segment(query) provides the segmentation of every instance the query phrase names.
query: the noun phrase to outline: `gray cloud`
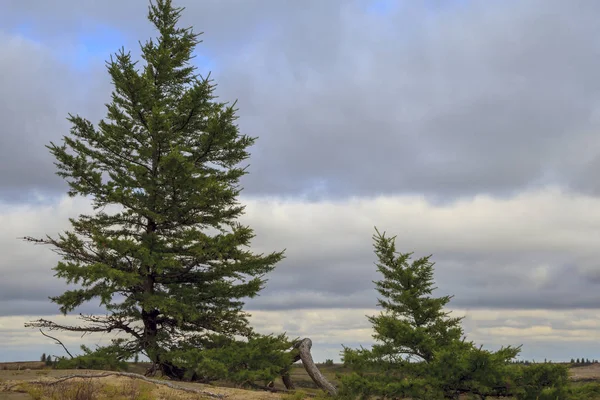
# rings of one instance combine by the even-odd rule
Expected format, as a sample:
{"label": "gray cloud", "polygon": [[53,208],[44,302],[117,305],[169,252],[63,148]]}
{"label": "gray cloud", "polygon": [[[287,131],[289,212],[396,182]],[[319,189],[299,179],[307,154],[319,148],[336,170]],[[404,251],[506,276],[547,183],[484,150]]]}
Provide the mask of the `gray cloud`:
{"label": "gray cloud", "polygon": [[[600,300],[597,289],[598,253],[593,234],[600,226],[599,200],[554,191],[530,192],[508,200],[483,198],[442,206],[426,202],[416,197],[392,197],[313,203],[243,198],[248,210],[242,221],[256,229],[253,251],[266,252],[287,249],[286,258],[268,277],[267,286],[260,296],[247,302],[249,309],[262,310],[349,308],[375,308],[377,295],[372,282],[381,278],[376,270],[371,237],[374,225],[391,234],[397,234],[397,249],[402,252],[415,251],[414,258],[430,254],[435,263],[436,295],[456,295],[450,305],[457,307],[484,308],[548,309],[597,308]],[[28,310],[29,302],[44,302],[48,296],[60,294],[65,287],[61,280],[53,278],[51,268],[56,265],[57,257],[47,248],[18,241],[16,237],[51,235],[68,228],[68,217],[91,212],[89,204],[81,199],[76,201],[64,200],[57,205],[8,208],[0,221],[4,229],[0,246],[4,258],[0,264],[5,277],[0,283],[0,298],[9,305],[0,311],[0,315],[17,315]],[[55,312],[56,306],[40,309],[40,313]],[[567,216],[558,212],[572,210]]]}
{"label": "gray cloud", "polygon": [[[587,193],[598,193],[593,177],[600,155],[598,104],[600,91],[596,71],[600,63],[600,43],[596,21],[600,11],[598,4],[590,1],[561,2],[530,0],[522,2],[470,2],[468,7],[459,5],[441,8],[432,3],[411,3],[384,15],[365,12],[367,3],[349,1],[311,2],[217,1],[195,2],[179,0],[187,9],[183,22],[207,33],[198,53],[207,55],[214,64],[218,92],[224,100],[239,99],[241,131],[261,138],[252,150],[250,175],[244,179],[247,194],[300,195],[315,198],[386,193],[421,193],[439,201],[481,193],[508,196],[528,187],[558,184]],[[81,71],[78,79],[79,95],[72,93],[73,70],[52,60],[51,49],[75,47],[84,20],[91,26],[110,26],[122,33],[126,47],[138,53],[137,42],[154,34],[144,17],[146,0],[120,2],[118,14],[109,4],[62,0],[49,10],[43,1],[37,7],[10,0],[0,20],[9,32],[28,22],[32,33],[51,47],[36,53],[43,58],[36,67],[27,62],[27,45],[13,46],[14,61],[4,65],[3,90],[12,107],[2,107],[7,133],[2,147],[11,168],[3,173],[4,191],[65,189],[52,174],[51,160],[40,144],[59,137],[69,129],[64,122],[67,112],[79,112],[95,121],[101,117],[109,88],[100,61],[96,71]]]}
{"label": "gray cloud", "polygon": [[80,113],[94,120],[100,118],[102,110],[90,97],[101,95],[108,97],[107,79],[98,67],[84,73],[70,67],[53,56],[51,49],[27,39],[0,32],[0,52],[4,55],[0,60],[0,118],[3,122],[0,131],[0,200],[22,203],[35,203],[40,201],[39,196],[55,195],[66,192],[67,187],[63,180],[55,175],[54,161],[45,146],[51,141],[59,142],[60,138],[67,133],[70,127],[66,119],[69,112],[76,114]]}

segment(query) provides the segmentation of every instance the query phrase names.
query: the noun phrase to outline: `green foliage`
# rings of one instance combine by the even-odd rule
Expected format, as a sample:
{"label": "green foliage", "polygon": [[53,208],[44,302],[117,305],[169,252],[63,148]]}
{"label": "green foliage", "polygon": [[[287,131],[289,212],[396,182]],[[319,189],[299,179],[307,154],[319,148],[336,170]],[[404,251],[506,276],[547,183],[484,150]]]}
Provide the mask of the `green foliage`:
{"label": "green foliage", "polygon": [[569,387],[569,394],[567,398],[570,400],[596,400],[600,398],[600,383],[596,382],[591,383],[577,384],[572,383]]}
{"label": "green foliage", "polygon": [[558,400],[569,399],[568,390],[569,381],[568,378],[568,366],[557,364],[541,363],[539,364],[532,364],[528,366],[518,366],[513,378],[516,384],[513,392],[518,400]]}
{"label": "green foliage", "polygon": [[433,263],[429,261],[430,257],[424,257],[410,262],[412,253],[402,254],[396,252],[395,238],[388,238],[378,232],[374,237],[378,271],[383,275],[383,280],[375,282],[377,290],[382,297],[377,304],[384,309],[379,315],[368,318],[373,325],[375,344],[369,349],[351,349],[344,346],[343,355],[344,364],[352,369],[353,373],[341,377],[340,397],[345,398],[367,398],[371,397],[429,399],[457,398],[461,394],[483,397],[517,395],[517,399],[562,399],[566,392],[566,367],[553,364],[539,364],[528,366],[512,362],[520,351],[520,347],[504,347],[494,352],[478,348],[471,342],[464,341],[460,318],[452,318],[442,309],[450,300],[450,296],[435,298],[431,296],[433,289]]}
{"label": "green foliage", "polygon": [[46,362],[46,355],[47,354],[43,353],[40,359],[41,362]]}
{"label": "green foliage", "polygon": [[48,366],[53,366],[54,362],[53,363],[52,357],[51,355],[47,355],[45,361],[45,365]]}
{"label": "green foliage", "polygon": [[[245,209],[238,201],[240,178],[248,172],[242,164],[249,156],[248,148],[257,139],[239,134],[235,105],[215,101],[213,81],[197,74],[190,62],[199,37],[192,29],[177,27],[182,10],[172,6],[171,0],[158,0],[149,7],[148,16],[159,36],[141,46],[144,65],[141,70],[124,49],[107,63],[114,88],[111,102],[107,104],[107,117],[95,126],[84,117],[69,115],[72,129],[60,145],[51,143],[48,147],[55,158],[58,174],[68,182],[70,196],[83,195],[92,199],[96,213],[70,220],[73,229],[53,238],[27,240],[49,244],[63,258],[54,269],[57,277],[79,286],[51,299],[65,315],[92,299],[98,299],[108,312],[105,317],[83,316],[84,326],[64,326],[40,319],[26,326],[70,331],[119,332],[130,338],[121,345],[132,353],[142,352],[172,377],[180,377],[180,370],[165,364],[171,350],[177,350],[186,342],[206,338],[208,333],[230,337],[251,335],[253,331],[243,310],[243,299],[255,297],[265,284],[265,277],[283,257],[283,251],[257,255],[248,250],[254,235],[252,229],[236,222]],[[110,213],[105,206],[117,206]]]}
{"label": "green foliage", "polygon": [[120,343],[117,339],[112,345],[102,347],[98,346],[96,350],[92,350],[85,345],[81,345],[81,349],[83,354],[73,358],[61,357],[56,365],[56,369],[92,369],[101,370],[124,371],[128,369],[127,359],[129,354],[121,348]]}
{"label": "green foliage", "polygon": [[374,237],[376,254],[378,258],[377,269],[383,276],[383,280],[376,282],[376,289],[382,297],[377,304],[385,310],[377,316],[368,317],[375,331],[374,338],[379,343],[373,346],[372,353],[375,358],[390,361],[389,356],[393,354],[428,362],[432,360],[434,351],[462,337],[461,318],[450,318],[443,308],[450,300],[450,296],[435,298],[431,297],[433,286],[433,263],[429,261],[430,256],[421,258],[409,263],[412,253],[402,254],[396,253],[394,239],[389,239],[378,232]]}
{"label": "green foliage", "polygon": [[325,366],[333,366],[334,364],[333,360],[331,359],[326,359],[326,361],[324,363]]}
{"label": "green foliage", "polygon": [[454,393],[472,393],[485,396],[504,395],[510,392],[507,387],[510,383],[510,371],[512,367],[509,362],[519,353],[519,348],[507,347],[494,352],[476,348],[471,342],[455,341],[453,343],[440,349],[435,352],[433,360],[427,364],[427,374],[432,383],[437,387],[441,388],[445,397],[450,397]]}
{"label": "green foliage", "polygon": [[198,375],[209,381],[214,380],[226,380],[237,384],[256,383],[266,384],[276,378],[289,369],[292,363],[292,356],[290,351],[294,344],[283,334],[278,336],[253,334],[248,340],[243,341],[215,335],[206,339],[203,343],[187,343],[177,350],[172,351],[169,355],[176,364],[184,366],[188,371],[194,371]]}

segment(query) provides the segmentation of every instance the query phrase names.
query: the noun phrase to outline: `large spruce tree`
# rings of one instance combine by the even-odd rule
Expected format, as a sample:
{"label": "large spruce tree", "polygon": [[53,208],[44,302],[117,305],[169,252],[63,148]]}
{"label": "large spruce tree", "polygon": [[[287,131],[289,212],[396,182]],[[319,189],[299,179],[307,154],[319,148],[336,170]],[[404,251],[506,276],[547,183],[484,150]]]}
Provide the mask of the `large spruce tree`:
{"label": "large spruce tree", "polygon": [[[56,159],[57,173],[69,183],[69,196],[83,195],[93,200],[95,213],[70,220],[73,229],[57,236],[27,240],[51,245],[62,259],[55,268],[56,276],[79,286],[51,299],[65,315],[88,301],[98,299],[107,311],[104,315],[80,315],[82,325],[69,326],[42,319],[30,322],[26,326],[78,332],[120,332],[129,339],[115,342],[126,358],[139,352],[146,355],[169,376],[181,378],[184,372],[169,354],[187,345],[211,348],[210,341],[216,337],[252,336],[246,313],[242,310],[244,298],[255,296],[264,287],[265,277],[283,257],[283,251],[267,255],[253,254],[248,248],[254,232],[236,221],[245,208],[236,200],[240,192],[239,180],[247,171],[239,164],[249,157],[247,149],[256,139],[238,133],[234,106],[216,101],[212,81],[195,73],[195,67],[190,64],[199,34],[177,26],[183,8],[174,8],[170,0],[159,0],[150,4],[148,18],[158,30],[158,37],[141,46],[145,66],[140,70],[129,53],[121,50],[107,64],[114,88],[107,115],[97,126],[79,116],[68,116],[73,127],[60,146],[52,143],[48,147]],[[120,206],[118,212],[108,213],[104,208],[110,205]]]}

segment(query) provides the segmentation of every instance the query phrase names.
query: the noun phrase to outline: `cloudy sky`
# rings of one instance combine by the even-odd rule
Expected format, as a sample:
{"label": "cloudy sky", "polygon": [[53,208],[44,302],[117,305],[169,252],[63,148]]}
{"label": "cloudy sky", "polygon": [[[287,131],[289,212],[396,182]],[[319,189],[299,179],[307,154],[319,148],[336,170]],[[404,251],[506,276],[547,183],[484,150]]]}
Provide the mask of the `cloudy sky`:
{"label": "cloudy sky", "polygon": [[[248,206],[243,220],[256,230],[256,251],[286,250],[287,257],[271,276],[264,294],[248,303],[256,328],[263,333],[287,331],[291,335],[313,338],[315,359],[338,358],[342,345],[370,345],[372,332],[365,316],[377,313],[372,280],[378,279],[371,239],[375,226],[397,237],[398,250],[434,256],[438,294],[454,294],[449,307],[464,318],[467,337],[490,349],[523,344],[523,359],[600,358],[600,101],[600,3],[594,0],[405,0],[178,0],[175,4],[187,7],[181,22],[205,33],[195,61],[201,73],[212,71],[221,100],[238,100],[241,133],[260,137],[253,149],[241,201]],[[122,46],[139,57],[139,43],[155,35],[146,17],[147,0],[28,0],[3,0],[0,18],[0,280],[0,361],[37,359],[43,351],[62,356],[61,349],[22,323],[39,317],[54,318],[58,311],[46,298],[64,289],[51,270],[58,259],[49,249],[18,241],[18,236],[54,234],[69,227],[67,219],[92,210],[87,199],[69,199],[45,145],[68,133],[67,113],[79,114],[96,123],[104,116],[111,89],[104,62]],[[102,343],[105,336],[60,335],[73,350],[81,343]],[[94,304],[81,311],[98,312]]]}

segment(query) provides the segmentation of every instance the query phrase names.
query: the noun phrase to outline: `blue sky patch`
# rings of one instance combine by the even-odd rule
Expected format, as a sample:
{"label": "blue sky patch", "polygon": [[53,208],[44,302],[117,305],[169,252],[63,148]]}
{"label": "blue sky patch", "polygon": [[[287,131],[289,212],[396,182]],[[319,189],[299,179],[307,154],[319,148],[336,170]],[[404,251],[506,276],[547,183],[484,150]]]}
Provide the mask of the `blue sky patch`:
{"label": "blue sky patch", "polygon": [[108,25],[102,24],[96,24],[93,28],[79,34],[77,42],[77,52],[69,57],[70,61],[78,68],[84,68],[88,67],[90,63],[96,62],[100,60],[106,60],[113,54],[117,52],[120,48],[126,44],[126,38],[119,30]]}
{"label": "blue sky patch", "polygon": [[[29,22],[23,22],[16,25],[12,30],[12,34],[17,34],[27,39],[41,44],[50,47],[57,58],[79,70],[83,70],[93,67],[103,66],[107,60],[124,46],[126,52],[131,51],[134,60],[139,60],[141,51],[138,44],[139,39],[143,44],[150,38],[130,38],[120,30],[110,25],[89,21],[79,33],[73,38],[67,38],[67,41],[44,34],[37,29],[35,23]],[[192,62],[199,67],[198,73],[205,75],[210,71],[215,71],[215,61],[206,54],[206,49],[200,43],[194,53],[195,57]]]}
{"label": "blue sky patch", "polygon": [[390,13],[397,5],[397,1],[391,0],[373,0],[367,8],[367,12],[375,14],[384,15]]}

